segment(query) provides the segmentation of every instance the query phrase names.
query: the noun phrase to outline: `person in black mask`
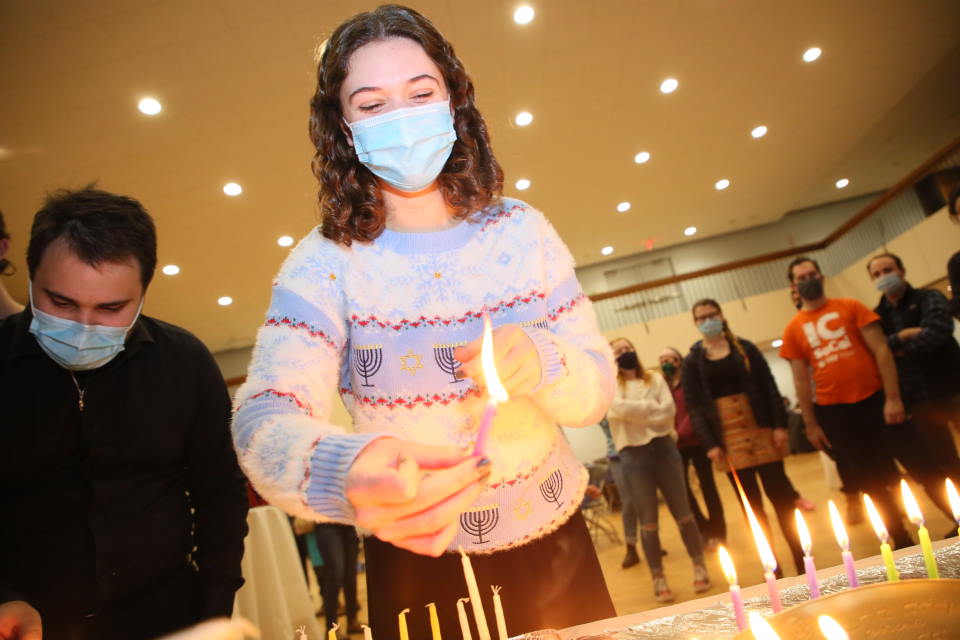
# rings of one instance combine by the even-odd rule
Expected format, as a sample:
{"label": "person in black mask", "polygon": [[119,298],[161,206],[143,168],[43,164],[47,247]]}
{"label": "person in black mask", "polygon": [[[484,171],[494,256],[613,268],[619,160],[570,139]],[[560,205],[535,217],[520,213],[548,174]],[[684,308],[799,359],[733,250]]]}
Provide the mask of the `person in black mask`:
{"label": "person in black mask", "polygon": [[[791,262],[787,274],[792,286],[803,300],[802,308],[785,329],[780,355],[790,361],[798,400],[802,410],[808,438],[816,448],[827,450],[851,472],[859,489],[869,494],[878,508],[897,547],[913,544],[903,526],[901,509],[890,488],[900,480],[894,460],[899,460],[911,475],[922,483],[937,506],[944,502],[940,490],[944,475],[926,449],[914,425],[907,418],[901,396],[896,366],[877,314],[858,301],[846,298],[828,298],[824,292],[824,277],[816,261],[808,257],[799,257]],[[812,393],[808,367],[812,370],[816,396]]]}
{"label": "person in black mask", "polygon": [[676,432],[674,426],[675,406],[669,386],[658,372],[643,369],[632,343],[623,337],[610,342],[618,367],[618,379],[614,397],[607,416],[631,499],[637,510],[641,526],[641,545],[652,575],[655,598],[660,602],[669,602],[676,598],[667,583],[663,568],[662,550],[658,530],[658,488],[678,526],[684,544],[694,566],[694,592],[699,593],[709,590],[710,582],[705,564],[702,540],[688,500],[682,460],[676,445]]}

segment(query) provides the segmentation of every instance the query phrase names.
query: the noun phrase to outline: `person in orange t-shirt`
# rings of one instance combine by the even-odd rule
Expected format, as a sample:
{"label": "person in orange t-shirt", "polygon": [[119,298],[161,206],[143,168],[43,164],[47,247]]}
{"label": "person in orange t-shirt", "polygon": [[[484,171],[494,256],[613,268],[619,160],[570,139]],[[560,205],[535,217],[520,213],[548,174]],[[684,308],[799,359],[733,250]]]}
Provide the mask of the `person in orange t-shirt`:
{"label": "person in orange t-shirt", "polygon": [[[903,525],[902,512],[890,489],[900,476],[893,460],[898,459],[911,475],[921,481],[931,498],[938,496],[936,486],[944,476],[936,469],[912,422],[908,421],[900,395],[896,368],[877,314],[855,299],[826,298],[823,289],[823,276],[816,261],[800,256],[789,265],[788,277],[803,301],[802,307],[785,329],[780,354],[790,362],[809,441],[819,449],[830,450],[831,455],[848,467],[858,488],[869,494],[884,515],[887,527],[897,547],[913,545]],[[813,374],[815,397],[810,384],[810,368]]]}

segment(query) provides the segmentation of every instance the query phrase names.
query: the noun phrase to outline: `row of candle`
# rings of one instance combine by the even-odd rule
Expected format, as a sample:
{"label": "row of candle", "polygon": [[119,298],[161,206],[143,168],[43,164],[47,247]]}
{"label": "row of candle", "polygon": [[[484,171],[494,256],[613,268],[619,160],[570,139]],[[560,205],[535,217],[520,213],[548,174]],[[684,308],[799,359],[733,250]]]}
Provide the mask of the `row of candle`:
{"label": "row of candle", "polygon": [[[782,608],[774,574],[778,565],[769,544],[745,495],[741,491],[741,496],[764,570],[764,575],[774,613],[780,612]],[[908,517],[918,528],[918,534],[928,576],[936,579],[939,575],[930,538],[921,512],[913,494],[905,480],[901,480],[901,492]],[[869,495],[864,494],[863,498],[868,515],[875,532],[881,543],[881,552],[889,582],[899,580],[899,574],[895,565],[889,541],[889,534]],[[850,547],[850,542],[839,511],[831,499],[828,503],[829,514],[841,554],[850,587],[857,587],[859,584]],[[811,599],[818,598],[820,594],[812,552],[812,540],[804,518],[798,508],[795,512],[798,535],[804,555],[804,566]],[[722,545],[719,549],[720,564],[730,587],[730,594],[738,629],[743,631],[747,625],[735,568],[727,550]],[[946,489],[952,512],[960,530],[960,497],[951,480],[946,479]]]}
{"label": "row of candle", "polygon": [[[464,603],[469,602],[472,607],[480,640],[492,640],[486,619],[476,579],[469,556],[460,548],[462,566],[470,597],[457,599],[458,617],[463,640],[472,640],[472,635]],[[509,640],[500,594],[501,586],[492,586],[494,611],[499,640]],[[426,604],[429,614],[432,640],[442,640],[437,612],[435,603]],[[407,608],[398,613],[399,640],[409,640],[409,633],[405,615],[411,611]],[[334,624],[328,632],[328,640],[337,640],[338,625]],[[364,640],[372,640],[372,631],[370,627],[362,625]]]}

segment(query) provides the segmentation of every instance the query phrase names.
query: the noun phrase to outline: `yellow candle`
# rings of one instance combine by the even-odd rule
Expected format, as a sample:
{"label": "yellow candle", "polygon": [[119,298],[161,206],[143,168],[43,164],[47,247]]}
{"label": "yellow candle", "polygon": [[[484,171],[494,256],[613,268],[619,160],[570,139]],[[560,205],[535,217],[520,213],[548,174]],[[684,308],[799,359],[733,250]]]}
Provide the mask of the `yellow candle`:
{"label": "yellow candle", "polygon": [[408,608],[403,610],[398,614],[399,634],[400,640],[409,640],[409,637],[405,614],[411,610]]}
{"label": "yellow candle", "polygon": [[469,598],[461,598],[457,600],[457,611],[463,640],[472,640],[472,635],[470,629],[469,621],[465,610],[464,603],[469,602]]}
{"label": "yellow candle", "polygon": [[499,593],[502,587],[498,586],[491,586],[493,593],[493,601],[495,613],[495,617],[498,631],[499,640],[508,640],[509,637],[507,633],[503,609],[501,599]]}
{"label": "yellow candle", "polygon": [[929,534],[926,528],[923,516],[909,486],[904,479],[901,479],[901,492],[908,517],[918,528],[918,537],[919,537],[926,567],[929,578],[939,578],[938,571]]}
{"label": "yellow candle", "polygon": [[431,603],[425,606],[429,609],[429,616],[432,636],[432,640],[441,640],[441,636],[438,618],[435,603]]}
{"label": "yellow candle", "polygon": [[478,588],[475,576],[470,559],[464,551],[462,547],[459,547],[464,574],[468,589],[469,597],[473,610],[479,636],[479,640],[490,640],[490,634]]}
{"label": "yellow candle", "polygon": [[899,581],[899,574],[894,561],[891,548],[888,543],[889,539],[889,534],[884,524],[869,495],[864,493],[863,498],[867,513],[873,527],[877,536],[881,542],[881,552],[886,570],[888,581]]}
{"label": "yellow candle", "polygon": [[363,633],[364,640],[372,640],[372,631],[370,627],[366,625],[361,625]]}
{"label": "yellow candle", "polygon": [[337,636],[336,632],[339,628],[338,623],[334,623],[328,631],[328,640],[337,640]]}

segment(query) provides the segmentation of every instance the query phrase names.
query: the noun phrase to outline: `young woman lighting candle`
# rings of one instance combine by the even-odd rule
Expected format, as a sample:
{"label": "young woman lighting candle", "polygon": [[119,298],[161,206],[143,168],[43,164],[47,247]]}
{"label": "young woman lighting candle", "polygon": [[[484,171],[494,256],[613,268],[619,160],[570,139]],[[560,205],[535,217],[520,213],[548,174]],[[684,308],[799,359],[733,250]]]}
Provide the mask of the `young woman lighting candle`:
{"label": "young woman lighting candle", "polygon": [[[322,222],[292,250],[274,281],[271,305],[259,334],[245,385],[236,394],[233,434],[240,464],[259,493],[284,510],[307,519],[357,525],[365,531],[369,624],[381,634],[396,628],[397,610],[435,601],[442,635],[451,639],[460,633],[451,593],[463,593],[464,577],[455,550],[461,544],[472,557],[481,584],[500,583],[511,596],[506,623],[516,633],[551,627],[561,628],[616,615],[579,507],[588,478],[557,427],[593,425],[603,417],[614,392],[614,370],[610,350],[576,278],[572,256],[545,216],[524,202],[502,197],[503,173],[495,157],[472,82],[453,47],[427,18],[406,6],[386,5],[354,16],[335,28],[320,50],[309,121]],[[495,365],[510,400],[499,404],[482,455],[472,455],[488,396],[480,366],[481,318],[486,309],[492,322]],[[331,423],[332,391],[338,391],[353,417],[353,432]],[[418,639],[431,637],[427,615],[410,616],[410,634]]]}

